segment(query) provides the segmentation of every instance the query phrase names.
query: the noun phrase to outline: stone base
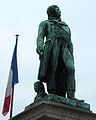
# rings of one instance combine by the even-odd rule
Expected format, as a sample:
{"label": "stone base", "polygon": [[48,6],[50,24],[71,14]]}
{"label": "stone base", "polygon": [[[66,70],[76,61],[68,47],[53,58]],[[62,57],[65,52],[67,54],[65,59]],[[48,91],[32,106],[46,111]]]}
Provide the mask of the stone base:
{"label": "stone base", "polygon": [[[90,104],[84,102],[84,100],[80,100],[75,98],[71,99],[60,96],[52,94],[48,94],[44,97],[37,100],[39,101],[36,101],[37,102],[39,102],[43,100],[56,102],[66,104],[72,106],[78,107],[83,109],[90,110]],[[35,103],[35,100],[34,102]]]}
{"label": "stone base", "polygon": [[11,120],[96,120],[96,114],[93,113],[89,110],[84,109],[73,106],[68,105],[56,102],[43,100],[34,104],[29,104],[31,105],[27,106],[25,110],[21,113],[12,118]]}

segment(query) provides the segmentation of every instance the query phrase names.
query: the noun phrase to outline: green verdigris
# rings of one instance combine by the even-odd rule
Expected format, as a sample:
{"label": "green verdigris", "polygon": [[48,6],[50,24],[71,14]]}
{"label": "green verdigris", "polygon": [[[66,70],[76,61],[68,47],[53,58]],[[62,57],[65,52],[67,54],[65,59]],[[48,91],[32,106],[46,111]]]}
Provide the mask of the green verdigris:
{"label": "green verdigris", "polygon": [[37,94],[35,98],[34,97],[34,101],[35,103],[40,101],[44,99],[43,98],[47,95],[45,92],[44,86],[42,82],[40,81],[36,81],[34,84],[34,89]]}
{"label": "green verdigris", "polygon": [[48,93],[57,95],[65,97],[67,93],[67,97],[73,99],[75,96],[75,86],[76,88],[75,81],[75,71],[73,53],[73,45],[71,39],[71,33],[70,29],[66,23],[61,20],[61,12],[58,6],[56,5],[50,5],[47,10],[48,20],[42,21],[39,26],[37,41],[37,48],[36,50],[39,55],[40,61],[40,63],[38,75],[38,79],[42,82],[48,83],[47,84],[47,89]]}

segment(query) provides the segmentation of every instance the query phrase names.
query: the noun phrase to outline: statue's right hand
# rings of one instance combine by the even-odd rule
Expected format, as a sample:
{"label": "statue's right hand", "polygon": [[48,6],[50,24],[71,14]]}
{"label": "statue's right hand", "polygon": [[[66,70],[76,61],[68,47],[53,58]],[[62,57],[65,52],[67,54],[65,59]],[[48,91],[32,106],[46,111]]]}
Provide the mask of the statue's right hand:
{"label": "statue's right hand", "polygon": [[42,47],[37,47],[36,52],[40,55],[42,55],[44,50]]}

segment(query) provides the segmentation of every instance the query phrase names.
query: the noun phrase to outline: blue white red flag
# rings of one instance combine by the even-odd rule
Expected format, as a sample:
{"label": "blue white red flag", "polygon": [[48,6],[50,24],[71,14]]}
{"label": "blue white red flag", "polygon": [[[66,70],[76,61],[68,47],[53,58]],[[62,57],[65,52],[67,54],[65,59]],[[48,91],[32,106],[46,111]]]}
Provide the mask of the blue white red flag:
{"label": "blue white red flag", "polygon": [[18,72],[17,59],[17,40],[16,42],[13,54],[11,65],[9,76],[7,85],[6,90],[4,103],[2,113],[4,116],[9,112],[10,105],[11,101],[12,93],[12,86],[13,86],[18,83]]}

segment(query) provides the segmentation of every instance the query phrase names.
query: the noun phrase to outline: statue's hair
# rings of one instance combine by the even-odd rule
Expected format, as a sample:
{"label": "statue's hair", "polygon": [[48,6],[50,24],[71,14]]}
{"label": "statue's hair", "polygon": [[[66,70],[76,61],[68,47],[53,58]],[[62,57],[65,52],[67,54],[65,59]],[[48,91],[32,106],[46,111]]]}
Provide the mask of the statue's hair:
{"label": "statue's hair", "polygon": [[52,5],[47,8],[47,13],[49,17],[54,15],[55,9],[55,8],[59,7],[56,5]]}

